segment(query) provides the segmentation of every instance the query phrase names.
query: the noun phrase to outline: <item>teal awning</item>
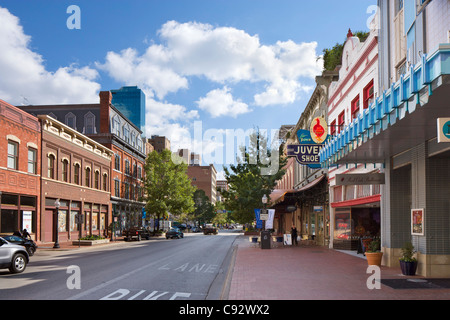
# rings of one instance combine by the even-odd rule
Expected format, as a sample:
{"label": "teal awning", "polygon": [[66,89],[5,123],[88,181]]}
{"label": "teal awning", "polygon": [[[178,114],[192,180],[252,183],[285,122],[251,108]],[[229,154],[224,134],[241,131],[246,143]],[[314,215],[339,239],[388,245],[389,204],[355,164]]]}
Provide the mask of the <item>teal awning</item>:
{"label": "teal awning", "polygon": [[384,163],[386,158],[407,150],[418,144],[437,136],[437,117],[450,117],[450,44],[441,44],[436,52],[428,57],[424,53],[421,63],[416,66],[411,66],[408,73],[404,75],[378,98],[358,117],[336,136],[329,141],[320,152],[320,160],[322,167],[326,168],[337,164],[362,163]]}

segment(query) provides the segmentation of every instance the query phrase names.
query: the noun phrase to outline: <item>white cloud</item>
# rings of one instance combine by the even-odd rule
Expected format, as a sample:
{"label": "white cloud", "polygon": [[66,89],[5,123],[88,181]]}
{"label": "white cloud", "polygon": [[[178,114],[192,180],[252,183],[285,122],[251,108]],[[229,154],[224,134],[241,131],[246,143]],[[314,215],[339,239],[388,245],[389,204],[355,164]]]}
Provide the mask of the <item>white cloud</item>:
{"label": "white cloud", "polygon": [[188,77],[194,76],[230,86],[234,85],[241,81],[266,83],[267,92],[255,92],[254,104],[263,106],[267,105],[291,103],[297,99],[299,92],[304,91],[303,78],[312,79],[322,71],[322,61],[317,59],[316,52],[317,42],[298,44],[292,41],[278,42],[273,46],[261,45],[258,35],[250,35],[244,31],[230,27],[213,27],[212,25],[194,22],[180,23],[176,21],[167,21],[158,32],[162,44],[151,44],[141,56],[135,49],[129,48],[118,53],[110,52],[106,55],[106,63],[97,65],[117,80],[140,85],[149,89],[161,100],[169,93],[188,88]]}
{"label": "white cloud", "polygon": [[244,103],[240,100],[234,100],[229,88],[225,86],[223,89],[216,89],[211,91],[207,93],[206,97],[202,97],[196,102],[199,108],[206,111],[214,118],[222,116],[230,116],[236,118],[238,115],[250,112],[251,111],[246,103]]}
{"label": "white cloud", "polygon": [[87,103],[98,102],[98,93],[100,89],[100,85],[94,81],[99,76],[97,71],[88,67],[79,68],[75,65],[60,68],[53,73],[45,69],[42,56],[30,49],[31,37],[25,34],[18,18],[10,13],[7,9],[0,7],[0,19],[1,23],[0,34],[0,97],[7,102],[14,104],[19,104],[23,103],[30,104],[73,103]]}

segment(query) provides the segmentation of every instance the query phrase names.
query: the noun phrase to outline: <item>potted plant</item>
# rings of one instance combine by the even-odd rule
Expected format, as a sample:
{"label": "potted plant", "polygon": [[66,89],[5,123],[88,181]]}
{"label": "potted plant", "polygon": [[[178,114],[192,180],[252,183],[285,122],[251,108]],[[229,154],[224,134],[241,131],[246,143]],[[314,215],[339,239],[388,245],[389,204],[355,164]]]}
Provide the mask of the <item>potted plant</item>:
{"label": "potted plant", "polygon": [[402,257],[398,260],[400,261],[400,265],[402,272],[403,275],[415,275],[417,268],[417,259],[413,256],[415,253],[414,247],[411,242],[406,242],[402,248],[401,247]]}
{"label": "potted plant", "polygon": [[380,241],[378,240],[373,240],[368,246],[365,253],[367,259],[368,265],[374,265],[381,266],[381,262],[383,253],[380,250]]}

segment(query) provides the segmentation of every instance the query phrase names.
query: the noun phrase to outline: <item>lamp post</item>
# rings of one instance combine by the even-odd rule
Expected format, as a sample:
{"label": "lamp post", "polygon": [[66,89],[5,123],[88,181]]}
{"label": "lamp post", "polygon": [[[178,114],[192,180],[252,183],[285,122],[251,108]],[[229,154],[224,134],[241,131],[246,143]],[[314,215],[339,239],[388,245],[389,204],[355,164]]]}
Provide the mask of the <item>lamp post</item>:
{"label": "lamp post", "polygon": [[58,241],[59,223],[59,211],[60,203],[59,199],[57,199],[54,204],[56,209],[56,215],[55,213],[56,219],[56,225],[55,242],[53,248],[60,248],[59,241]]}
{"label": "lamp post", "polygon": [[[266,195],[265,193],[262,198],[262,202],[264,206],[264,213],[266,213],[266,207],[268,200],[267,196]],[[266,221],[264,219],[264,224],[263,229],[265,230]]]}

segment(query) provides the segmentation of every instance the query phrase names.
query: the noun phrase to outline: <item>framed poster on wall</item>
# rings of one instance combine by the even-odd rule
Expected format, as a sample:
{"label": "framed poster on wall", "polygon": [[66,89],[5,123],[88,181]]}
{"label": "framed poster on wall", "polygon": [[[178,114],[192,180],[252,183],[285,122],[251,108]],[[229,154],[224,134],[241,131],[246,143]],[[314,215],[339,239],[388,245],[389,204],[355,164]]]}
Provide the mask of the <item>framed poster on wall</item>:
{"label": "framed poster on wall", "polygon": [[424,235],[424,209],[412,209],[411,212],[411,231],[412,235]]}

